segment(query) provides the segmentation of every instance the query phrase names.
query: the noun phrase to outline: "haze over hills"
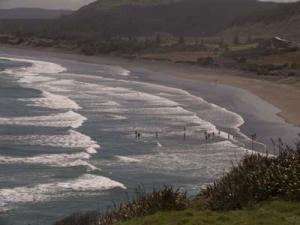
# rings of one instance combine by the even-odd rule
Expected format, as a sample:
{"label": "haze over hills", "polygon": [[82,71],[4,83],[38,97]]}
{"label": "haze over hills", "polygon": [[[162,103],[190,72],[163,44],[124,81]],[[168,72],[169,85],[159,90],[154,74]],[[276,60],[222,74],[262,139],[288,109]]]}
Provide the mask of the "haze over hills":
{"label": "haze over hills", "polygon": [[54,10],[35,8],[14,8],[12,9],[0,9],[0,19],[57,19],[63,15],[68,15],[72,13],[72,11],[66,10]]}

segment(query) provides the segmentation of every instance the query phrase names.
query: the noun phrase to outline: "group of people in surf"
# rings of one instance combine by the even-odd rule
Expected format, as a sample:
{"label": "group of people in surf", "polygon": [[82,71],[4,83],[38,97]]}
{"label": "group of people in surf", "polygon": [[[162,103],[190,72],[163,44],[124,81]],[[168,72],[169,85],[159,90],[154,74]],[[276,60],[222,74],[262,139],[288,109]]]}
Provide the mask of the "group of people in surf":
{"label": "group of people in surf", "polygon": [[[136,139],[140,139],[142,136],[141,132],[140,132],[137,130],[135,130],[135,137]],[[159,137],[159,132],[155,132],[155,136],[157,140]]]}
{"label": "group of people in surf", "polygon": [[[210,133],[205,130],[204,132],[205,140],[206,141],[210,140],[215,138],[216,136],[221,137],[221,132],[219,129],[218,132],[219,133],[211,132]],[[137,130],[135,130],[135,135],[136,139],[140,139],[142,136],[141,132],[140,132]],[[187,136],[186,133],[187,129],[188,128],[184,127],[183,137],[185,141]],[[159,132],[155,132],[155,136],[157,140],[159,137]],[[228,136],[228,140],[233,139],[233,138],[229,133]]]}
{"label": "group of people in surf", "polygon": [[140,139],[141,137],[141,133],[136,130],[135,131],[135,135],[136,139]]}

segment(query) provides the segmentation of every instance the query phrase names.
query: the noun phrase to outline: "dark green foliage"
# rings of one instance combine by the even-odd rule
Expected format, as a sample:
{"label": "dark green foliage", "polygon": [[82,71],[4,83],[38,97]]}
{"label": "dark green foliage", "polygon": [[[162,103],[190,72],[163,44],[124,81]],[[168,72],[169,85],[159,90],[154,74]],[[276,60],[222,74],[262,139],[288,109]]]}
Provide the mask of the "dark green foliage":
{"label": "dark green foliage", "polygon": [[151,36],[159,32],[172,34],[178,36],[183,34],[186,36],[201,36],[213,34],[221,31],[230,25],[236,19],[243,15],[253,13],[257,11],[270,9],[273,4],[251,0],[216,0],[184,0],[182,1],[166,1],[166,4],[130,4],[137,1],[128,1],[123,4],[115,4],[116,1],[105,1],[109,4],[116,5],[108,10],[99,10],[103,4],[103,1],[97,1],[92,3],[69,15],[61,17],[60,19],[47,21],[47,25],[44,21],[39,20],[35,21],[31,20],[14,20],[12,25],[12,21],[0,21],[0,33],[14,33],[16,28],[20,29],[24,32],[30,32],[32,36],[36,37],[66,39],[71,41],[89,37],[91,37],[95,40],[104,39],[108,37],[125,36]]}
{"label": "dark green foliage", "polygon": [[121,222],[126,221],[133,218],[153,214],[160,211],[179,210],[185,210],[189,202],[189,201],[185,193],[180,192],[179,190],[175,190],[171,187],[166,186],[161,190],[158,191],[154,190],[153,192],[146,194],[140,191],[135,199],[128,203],[120,205],[110,212],[104,215],[100,215],[94,212],[89,212],[85,214],[75,214],[54,224],[56,225],[111,225],[117,222]]}
{"label": "dark green foliage", "polygon": [[178,40],[178,44],[180,45],[184,45],[185,43],[185,37],[184,36],[180,36]]}
{"label": "dark green foliage", "polygon": [[233,39],[233,44],[235,45],[239,45],[240,44],[239,37],[238,35],[235,35]]}
{"label": "dark green foliage", "polygon": [[215,62],[213,58],[211,57],[202,57],[204,58],[199,58],[197,59],[197,63],[202,66],[214,66],[215,64]]}
{"label": "dark green foliage", "polygon": [[[300,142],[296,145],[295,149],[285,146],[280,138],[276,146],[280,152],[278,156],[274,156],[258,154],[247,155],[238,165],[234,166],[230,172],[218,181],[201,191],[198,198],[189,199],[186,194],[174,189],[170,187],[165,187],[159,191],[154,190],[153,192],[146,194],[143,192],[138,192],[135,199],[128,203],[119,205],[113,210],[105,214],[101,214],[94,212],[75,214],[54,224],[57,225],[111,225],[130,220],[135,218],[139,218],[164,211],[179,211],[192,208],[198,211],[207,212],[203,209],[220,210],[232,210],[252,206],[259,202],[273,198],[282,198],[287,200],[300,201]],[[182,223],[188,222],[188,217],[192,217],[193,213],[189,212],[185,214],[185,219],[181,220]]]}
{"label": "dark green foliage", "polygon": [[156,41],[155,41],[158,47],[159,45],[160,47],[161,42],[161,38],[159,34],[157,34],[156,37]]}
{"label": "dark green foliage", "polygon": [[300,13],[300,2],[294,2],[296,3],[282,4],[274,4],[272,8],[268,10],[262,10],[258,11],[255,13],[247,14],[244,16],[236,20],[233,24],[236,25],[240,25],[250,23],[258,22],[262,22],[266,24],[271,23],[277,21],[281,21],[289,18],[295,15],[299,15]]}
{"label": "dark green foliage", "polygon": [[94,212],[88,212],[84,213],[77,213],[60,221],[54,224],[57,225],[96,225],[97,223],[98,213]]}
{"label": "dark green foliage", "polygon": [[[288,68],[288,66],[287,64],[279,65],[268,64],[262,65],[251,63],[245,63],[240,65],[240,69],[258,74],[259,75],[278,75],[278,71],[280,71],[284,69]],[[241,63],[240,61],[239,63]]]}
{"label": "dark green foliage", "polygon": [[270,198],[273,197],[282,197],[294,200],[300,200],[300,147],[298,143],[295,150],[285,147],[288,149],[281,151],[277,157],[271,157],[267,155],[263,155],[255,154],[247,156],[236,166],[233,167],[231,171],[220,180],[212,185],[208,186],[202,193],[208,207],[214,210],[222,210],[239,209]]}

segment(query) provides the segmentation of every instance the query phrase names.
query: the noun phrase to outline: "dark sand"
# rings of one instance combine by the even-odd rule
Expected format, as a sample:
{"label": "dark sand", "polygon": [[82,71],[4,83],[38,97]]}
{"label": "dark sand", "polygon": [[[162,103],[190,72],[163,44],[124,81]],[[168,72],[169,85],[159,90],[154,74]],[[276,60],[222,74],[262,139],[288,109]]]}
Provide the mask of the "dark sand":
{"label": "dark sand", "polygon": [[267,80],[259,79],[254,76],[243,72],[223,69],[209,69],[196,66],[157,61],[134,59],[128,59],[106,55],[104,56],[86,56],[70,52],[66,52],[58,49],[43,49],[21,48],[13,48],[5,46],[0,47],[4,50],[12,50],[17,51],[19,56],[38,55],[42,54],[47,57],[51,57],[75,60],[83,62],[101,64],[119,65],[131,70],[138,68],[145,68],[152,71],[170,75],[180,79],[187,79],[227,85],[244,89],[270,103],[279,109],[278,115],[285,119],[289,123],[300,126],[300,89],[295,86]]}

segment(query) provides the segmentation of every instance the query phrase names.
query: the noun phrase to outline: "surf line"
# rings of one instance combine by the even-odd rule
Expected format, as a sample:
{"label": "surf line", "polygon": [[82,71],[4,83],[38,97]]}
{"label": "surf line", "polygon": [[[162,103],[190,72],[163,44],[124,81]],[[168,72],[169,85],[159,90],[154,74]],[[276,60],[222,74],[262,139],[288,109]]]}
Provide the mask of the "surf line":
{"label": "surf line", "polygon": [[[38,145],[60,147],[76,147],[83,148],[90,154],[95,154],[100,146],[93,140],[89,137],[77,131],[73,130],[75,128],[79,128],[87,119],[80,114],[73,111],[81,108],[76,102],[67,96],[55,94],[48,91],[47,87],[51,88],[51,81],[55,79],[59,80],[59,78],[54,78],[50,75],[56,75],[67,70],[66,68],[58,64],[48,62],[29,59],[25,59],[5,57],[0,57],[0,59],[4,59],[12,61],[30,63],[30,66],[21,66],[21,67],[6,69],[0,73],[17,78],[20,85],[41,91],[43,97],[37,98],[23,98],[18,100],[28,102],[29,106],[39,107],[62,110],[69,110],[68,112],[50,115],[46,116],[21,118],[13,118],[10,122],[8,118],[0,118],[0,123],[6,124],[17,125],[21,124],[25,126],[29,126],[34,125],[34,122],[38,121],[38,126],[61,127],[69,127],[73,128],[64,135],[49,136],[45,135],[11,136],[9,137],[4,136],[0,137],[8,140],[12,138],[24,144],[28,142],[33,145]],[[50,143],[43,142],[48,139]],[[54,143],[52,139],[59,141]]]}

